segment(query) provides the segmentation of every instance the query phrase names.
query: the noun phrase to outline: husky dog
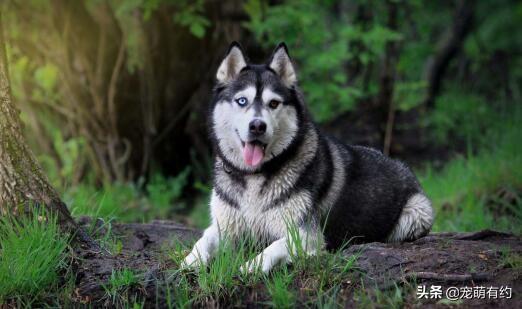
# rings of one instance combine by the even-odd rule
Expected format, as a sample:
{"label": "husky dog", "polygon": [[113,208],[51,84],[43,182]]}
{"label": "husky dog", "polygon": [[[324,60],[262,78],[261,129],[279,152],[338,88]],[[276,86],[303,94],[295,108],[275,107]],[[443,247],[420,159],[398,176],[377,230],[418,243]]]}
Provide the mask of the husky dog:
{"label": "husky dog", "polygon": [[[415,176],[405,164],[386,157],[380,152],[367,147],[346,145],[320,132],[308,113],[303,97],[297,86],[297,76],[285,43],[279,44],[266,64],[252,64],[248,62],[239,44],[234,41],[217,71],[217,81],[209,115],[210,136],[215,148],[214,182],[210,203],[212,221],[183,263],[183,267],[198,267],[207,263],[223,239],[235,238],[246,232],[269,244],[256,258],[242,267],[242,271],[252,271],[258,267],[266,273],[276,264],[283,261],[289,262],[298,247],[311,256],[324,247],[335,249],[349,241],[370,242],[375,241],[398,242],[414,240],[430,232],[434,217],[430,201],[423,192]],[[299,244],[291,241],[290,224],[294,227],[293,234],[298,233]]]}

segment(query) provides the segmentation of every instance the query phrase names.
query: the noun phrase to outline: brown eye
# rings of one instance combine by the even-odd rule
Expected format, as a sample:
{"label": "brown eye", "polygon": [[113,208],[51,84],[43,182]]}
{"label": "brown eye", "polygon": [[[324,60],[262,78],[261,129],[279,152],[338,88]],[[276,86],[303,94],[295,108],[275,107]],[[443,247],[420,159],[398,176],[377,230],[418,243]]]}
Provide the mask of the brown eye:
{"label": "brown eye", "polygon": [[269,103],[269,107],[273,109],[275,109],[279,106],[280,102],[276,100],[271,100]]}

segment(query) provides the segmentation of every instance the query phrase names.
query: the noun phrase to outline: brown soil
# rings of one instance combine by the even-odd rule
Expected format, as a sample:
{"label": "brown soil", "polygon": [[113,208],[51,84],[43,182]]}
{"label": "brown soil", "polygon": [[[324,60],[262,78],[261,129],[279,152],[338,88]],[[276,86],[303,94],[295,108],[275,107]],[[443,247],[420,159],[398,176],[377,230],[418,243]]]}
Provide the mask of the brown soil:
{"label": "brown soil", "polygon": [[[422,304],[438,307],[443,305],[437,300],[417,300],[416,293],[416,285],[441,285],[443,289],[453,286],[476,286],[495,287],[508,286],[512,288],[512,299],[476,299],[460,301],[463,306],[522,308],[521,294],[522,290],[520,265],[514,268],[506,262],[505,253],[520,257],[522,253],[522,242],[520,237],[491,231],[483,231],[475,233],[435,233],[411,243],[399,244],[372,243],[352,246],[345,251],[346,255],[359,254],[352,279],[343,284],[341,295],[346,307],[357,306],[353,296],[363,286],[370,291],[376,288],[382,291],[391,290],[398,286],[407,286],[412,287],[405,297],[406,307]],[[166,257],[165,250],[176,241],[191,243],[200,235],[199,231],[169,221],[155,221],[148,224],[112,224],[112,234],[121,240],[123,246],[120,253],[113,256],[107,253],[94,252],[80,248],[76,249],[76,287],[73,298],[78,305],[85,304],[92,306],[112,306],[102,286],[109,278],[114,269],[130,268],[144,275],[143,282],[131,292],[146,300],[146,307],[165,307],[165,291],[164,284],[166,271],[175,267]],[[263,286],[245,289],[238,299],[206,303],[205,306],[220,307],[234,306],[245,307],[264,307],[269,299]],[[299,292],[297,304],[306,302],[305,294]],[[306,287],[310,282],[300,282],[297,286]],[[88,223],[89,219],[83,219],[84,224]]]}
{"label": "brown soil", "polygon": [[[425,285],[429,291],[431,285],[442,286],[443,291],[450,287],[472,287],[476,286],[493,287],[507,286],[512,288],[512,298],[499,300],[469,299],[461,300],[462,304],[467,306],[517,308],[522,308],[522,300],[520,296],[522,291],[522,271],[519,265],[517,269],[505,264],[505,256],[508,251],[511,256],[522,255],[522,243],[520,238],[509,234],[486,230],[474,233],[433,233],[412,243],[394,244],[373,243],[353,246],[346,250],[344,254],[361,254],[358,260],[358,265],[364,274],[362,278],[367,286],[375,286],[382,290],[392,288],[396,285],[412,284],[415,289],[418,285]],[[439,299],[419,301],[415,290],[406,302],[428,304],[435,307]]]}

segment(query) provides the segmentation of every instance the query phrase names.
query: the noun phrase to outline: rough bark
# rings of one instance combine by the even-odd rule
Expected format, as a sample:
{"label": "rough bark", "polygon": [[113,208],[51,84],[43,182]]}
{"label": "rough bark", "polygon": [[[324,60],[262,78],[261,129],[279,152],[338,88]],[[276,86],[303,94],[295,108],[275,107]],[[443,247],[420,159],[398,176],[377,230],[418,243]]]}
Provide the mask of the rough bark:
{"label": "rough bark", "polygon": [[51,185],[36,159],[26,143],[23,135],[18,111],[12,102],[7,63],[7,59],[1,13],[0,16],[0,215],[12,214],[17,215],[27,212],[31,212],[34,207],[44,206],[56,216],[61,227],[73,232],[78,232],[78,236],[85,241],[90,240],[83,230],[78,229],[66,206],[61,200],[57,192]]}

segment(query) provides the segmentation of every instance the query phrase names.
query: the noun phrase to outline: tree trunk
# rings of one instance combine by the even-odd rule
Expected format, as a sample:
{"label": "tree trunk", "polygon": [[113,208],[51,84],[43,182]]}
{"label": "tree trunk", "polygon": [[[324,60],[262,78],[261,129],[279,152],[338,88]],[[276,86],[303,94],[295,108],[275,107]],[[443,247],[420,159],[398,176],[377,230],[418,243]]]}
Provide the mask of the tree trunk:
{"label": "tree trunk", "polygon": [[[210,23],[201,39],[193,35],[187,26],[174,21],[173,17],[187,9],[190,3],[161,1],[161,6],[151,12],[151,18],[144,18],[144,9],[139,6],[121,15],[117,14],[119,5],[107,5],[106,1],[97,1],[88,5],[83,1],[53,0],[39,11],[31,1],[10,1],[5,5],[16,18],[11,20],[20,33],[47,33],[33,37],[29,35],[9,36],[9,31],[6,38],[18,51],[18,56],[27,56],[32,64],[39,67],[49,63],[58,68],[59,91],[55,102],[32,102],[28,99],[18,101],[25,110],[38,105],[57,118],[52,124],[58,126],[64,138],[79,138],[86,143],[81,157],[89,168],[84,166],[99,184],[117,180],[123,182],[145,178],[157,170],[166,175],[176,175],[189,165],[204,165],[211,150],[207,142],[206,118],[207,104],[214,82],[215,72],[230,41],[242,38],[248,46],[249,36],[241,24],[249,18],[244,12],[242,1],[205,1],[204,15]],[[192,169],[192,175],[200,180],[208,178],[208,166],[201,169]],[[3,20],[8,21],[6,13]]]}
{"label": "tree trunk", "polygon": [[[380,110],[381,117],[386,125],[384,131],[384,138],[383,153],[389,155],[390,151],[395,113],[395,105],[393,99],[393,95],[395,82],[396,68],[399,57],[399,43],[394,40],[386,43],[386,47],[382,70],[380,77],[380,84],[379,93],[377,99],[377,106]],[[397,31],[398,29],[398,4],[394,1],[387,1],[388,17],[387,26],[390,30]]]}
{"label": "tree trunk", "polygon": [[84,241],[90,241],[89,237],[79,228],[72,218],[68,210],[56,191],[50,184],[34,156],[28,147],[22,134],[19,112],[12,103],[10,86],[8,74],[7,59],[2,20],[0,13],[0,215],[4,216],[9,214],[18,215],[25,212],[30,212],[34,206],[44,205],[46,209],[56,216],[61,227],[66,231],[76,232],[80,239]]}
{"label": "tree trunk", "polygon": [[457,55],[472,27],[474,1],[465,0],[461,0],[457,2],[456,12],[454,17],[453,24],[449,29],[441,43],[435,55],[430,58],[426,67],[425,78],[428,84],[427,92],[423,104],[430,109],[434,107],[436,96],[439,94],[445,74],[453,58]]}

